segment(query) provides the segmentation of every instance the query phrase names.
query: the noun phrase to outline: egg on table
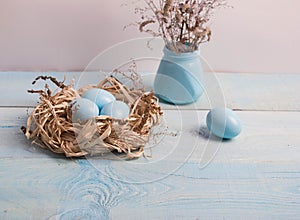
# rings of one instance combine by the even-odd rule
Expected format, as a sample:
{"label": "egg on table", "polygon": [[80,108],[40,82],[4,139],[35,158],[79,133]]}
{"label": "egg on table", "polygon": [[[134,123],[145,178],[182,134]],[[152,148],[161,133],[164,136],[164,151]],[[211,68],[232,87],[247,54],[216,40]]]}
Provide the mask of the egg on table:
{"label": "egg on table", "polygon": [[109,103],[103,106],[103,107],[100,113],[101,115],[105,115],[110,116],[117,119],[122,119],[127,118],[130,112],[130,110],[127,104],[121,101],[115,101],[110,103]]}
{"label": "egg on table", "polygon": [[100,111],[103,107],[105,105],[116,100],[114,96],[112,94],[105,90],[96,88],[92,88],[83,93],[82,97],[90,100],[95,103],[99,107]]}
{"label": "egg on table", "polygon": [[97,105],[93,102],[88,99],[82,98],[78,98],[80,99],[76,99],[71,102],[72,108],[72,118],[73,122],[84,122],[90,119],[99,115],[99,109]]}
{"label": "egg on table", "polygon": [[221,138],[227,139],[231,139],[237,136],[241,133],[242,127],[239,117],[230,109],[226,108],[213,108],[208,114],[206,118],[206,123],[209,130],[215,135]]}

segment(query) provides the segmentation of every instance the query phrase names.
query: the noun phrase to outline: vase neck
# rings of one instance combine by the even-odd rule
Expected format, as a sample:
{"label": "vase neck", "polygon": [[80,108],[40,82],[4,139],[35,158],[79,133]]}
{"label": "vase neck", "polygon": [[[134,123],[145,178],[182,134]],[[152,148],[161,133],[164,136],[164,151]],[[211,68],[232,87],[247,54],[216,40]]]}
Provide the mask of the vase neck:
{"label": "vase neck", "polygon": [[165,57],[167,57],[173,59],[192,59],[199,58],[200,54],[200,50],[198,50],[191,52],[185,52],[177,53],[168,49],[166,46],[163,50]]}

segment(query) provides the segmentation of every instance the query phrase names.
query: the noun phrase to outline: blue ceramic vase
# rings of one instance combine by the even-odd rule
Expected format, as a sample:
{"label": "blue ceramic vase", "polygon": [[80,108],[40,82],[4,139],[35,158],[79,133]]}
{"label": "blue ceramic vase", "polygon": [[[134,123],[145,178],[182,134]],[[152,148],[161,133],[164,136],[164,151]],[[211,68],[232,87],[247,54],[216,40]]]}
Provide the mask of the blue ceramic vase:
{"label": "blue ceramic vase", "polygon": [[162,100],[169,103],[179,105],[183,105],[192,103],[196,101],[203,93],[202,79],[203,75],[203,71],[200,59],[200,52],[198,51],[183,53],[176,53],[171,51],[166,47],[164,49],[164,55],[160,63],[154,83],[154,89],[157,96]]}

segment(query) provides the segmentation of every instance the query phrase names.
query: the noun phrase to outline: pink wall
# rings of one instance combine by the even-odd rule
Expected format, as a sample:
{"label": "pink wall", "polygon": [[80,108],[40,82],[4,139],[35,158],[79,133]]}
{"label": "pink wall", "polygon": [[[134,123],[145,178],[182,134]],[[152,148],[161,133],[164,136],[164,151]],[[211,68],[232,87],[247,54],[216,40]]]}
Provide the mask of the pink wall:
{"label": "pink wall", "polygon": [[[132,18],[129,8],[119,6],[127,0],[113,0],[109,1],[97,0],[0,0],[0,71],[10,70],[51,71],[56,70],[60,71],[83,70],[92,58],[108,47],[125,40],[143,36],[133,29],[123,32],[122,27],[131,22]],[[300,67],[298,59],[300,48],[300,13],[298,13],[300,6],[300,1],[292,0],[281,1],[267,0],[230,0],[235,9],[224,10],[216,16],[212,25],[213,33],[212,41],[202,46],[202,54],[216,71],[243,72],[273,72],[300,73]]]}

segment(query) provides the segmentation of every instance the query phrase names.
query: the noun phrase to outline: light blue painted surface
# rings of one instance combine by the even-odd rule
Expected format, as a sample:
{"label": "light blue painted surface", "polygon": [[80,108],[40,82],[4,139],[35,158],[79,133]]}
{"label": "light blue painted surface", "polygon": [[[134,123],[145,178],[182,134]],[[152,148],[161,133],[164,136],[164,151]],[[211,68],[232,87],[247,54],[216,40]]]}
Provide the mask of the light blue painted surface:
{"label": "light blue painted surface", "polygon": [[[102,167],[101,173],[95,169],[85,160],[72,161],[63,159],[0,159],[0,165],[6,169],[1,171],[1,188],[0,215],[1,219],[151,219],[264,219],[298,219],[300,212],[299,208],[300,204],[299,182],[300,176],[299,164],[247,164],[214,163],[201,171],[195,163],[186,163],[181,169],[161,180],[146,184],[130,184],[117,181],[114,178],[129,178],[133,181],[140,181],[143,175],[155,175],[160,170],[142,170],[135,176],[128,170],[121,169],[124,162],[106,161],[101,161]],[[167,167],[169,162],[165,161]]]}
{"label": "light blue painted surface", "polygon": [[[153,140],[152,149],[146,148],[146,155],[151,156],[132,161],[104,160],[95,159],[70,160],[30,145],[19,128],[26,123],[26,118],[31,109],[27,107],[0,107],[0,219],[300,219],[300,115],[297,109],[297,103],[286,104],[286,100],[282,99],[273,107],[279,110],[284,107],[286,111],[243,111],[236,112],[243,123],[243,131],[238,138],[231,141],[220,142],[215,138],[210,136],[204,126],[207,111],[184,110],[180,109],[165,110],[164,124],[168,126],[168,133]],[[270,99],[268,103],[258,104],[264,99],[256,99],[254,95],[249,102],[242,103],[242,100],[236,99],[234,105],[252,109],[255,103],[264,110],[273,110],[272,103],[278,98],[275,90],[273,100],[270,91],[283,82],[282,94],[288,94],[289,86],[292,92],[286,99],[295,100],[299,98],[294,91],[298,75],[274,75],[274,85],[257,83],[270,78],[265,75],[252,76],[247,74],[235,76],[223,74],[222,83],[233,85],[230,89],[244,86],[245,96],[249,98],[249,87],[227,82],[229,79],[239,83],[252,79],[256,80],[258,92],[265,90]],[[34,73],[17,74],[1,73],[0,106],[7,106],[13,103],[27,106],[35,102],[32,96],[23,91],[25,85],[32,80]],[[16,93],[15,100],[10,95],[6,97],[5,88]],[[15,87],[6,86],[8,81],[14,82]]]}
{"label": "light blue painted surface", "polygon": [[[280,111],[300,111],[300,91],[299,87],[300,81],[300,74],[256,74],[218,73],[204,73],[204,86],[205,92],[197,102],[193,104],[185,106],[180,106],[181,109],[209,109],[225,103],[228,108],[245,110]],[[0,72],[0,102],[1,106],[34,106],[37,101],[37,95],[28,94],[25,92],[29,89],[43,89],[44,82],[37,83],[36,87],[31,85],[34,78],[40,75],[52,75],[63,81],[64,76],[67,76],[67,83],[74,77],[77,87],[87,84],[98,83],[103,78],[103,74],[97,73],[80,73],[76,72],[64,73],[19,72]],[[144,74],[143,79],[148,90],[152,89],[155,76],[154,74]],[[165,109],[175,109],[178,107],[162,104]]]}

